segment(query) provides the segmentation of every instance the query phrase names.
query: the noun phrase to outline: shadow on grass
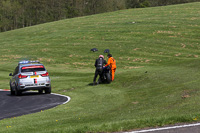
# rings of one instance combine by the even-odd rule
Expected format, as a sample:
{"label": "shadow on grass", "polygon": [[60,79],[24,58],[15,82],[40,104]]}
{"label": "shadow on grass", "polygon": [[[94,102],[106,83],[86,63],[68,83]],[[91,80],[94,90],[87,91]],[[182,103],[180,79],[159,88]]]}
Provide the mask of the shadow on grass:
{"label": "shadow on grass", "polygon": [[94,86],[93,83],[89,83],[88,86]]}
{"label": "shadow on grass", "polygon": [[109,84],[111,83],[102,83],[96,84],[98,83],[92,84],[94,83],[90,83],[86,86],[93,86],[100,85],[105,84],[103,85]]}

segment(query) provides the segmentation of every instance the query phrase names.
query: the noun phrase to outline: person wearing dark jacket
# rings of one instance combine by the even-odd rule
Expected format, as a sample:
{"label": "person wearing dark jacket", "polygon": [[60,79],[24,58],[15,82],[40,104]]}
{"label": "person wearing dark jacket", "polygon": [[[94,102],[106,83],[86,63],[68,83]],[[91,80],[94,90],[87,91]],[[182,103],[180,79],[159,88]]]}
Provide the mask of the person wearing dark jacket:
{"label": "person wearing dark jacket", "polygon": [[106,60],[104,60],[104,56],[103,55],[99,55],[99,57],[100,58],[96,59],[94,67],[95,66],[96,67],[95,74],[93,82],[93,86],[94,85],[96,84],[96,79],[99,74],[99,78],[97,83],[98,85],[100,81],[102,75],[103,69],[104,64],[107,64]]}

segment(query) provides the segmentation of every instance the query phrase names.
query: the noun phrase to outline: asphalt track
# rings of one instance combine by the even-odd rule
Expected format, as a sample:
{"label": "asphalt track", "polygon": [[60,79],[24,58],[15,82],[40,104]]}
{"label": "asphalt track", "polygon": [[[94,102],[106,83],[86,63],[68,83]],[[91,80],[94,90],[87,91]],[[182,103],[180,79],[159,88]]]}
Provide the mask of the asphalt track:
{"label": "asphalt track", "polygon": [[69,97],[57,94],[40,94],[37,92],[24,92],[23,91],[22,96],[11,96],[9,91],[4,91],[0,90],[0,120],[7,118],[15,117],[33,113],[52,108],[58,106],[58,105],[67,103],[70,99]]}

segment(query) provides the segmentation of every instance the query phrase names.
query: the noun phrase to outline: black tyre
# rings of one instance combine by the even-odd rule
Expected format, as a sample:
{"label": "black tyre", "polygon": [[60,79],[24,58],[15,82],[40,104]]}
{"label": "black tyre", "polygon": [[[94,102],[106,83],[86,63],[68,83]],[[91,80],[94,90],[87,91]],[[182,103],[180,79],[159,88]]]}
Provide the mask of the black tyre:
{"label": "black tyre", "polygon": [[47,88],[45,90],[45,94],[51,94],[51,87]]}
{"label": "black tyre", "polygon": [[107,83],[110,83],[111,81],[111,77],[110,73],[106,73],[106,79]]}
{"label": "black tyre", "polygon": [[16,96],[20,96],[22,93],[22,91],[18,90],[16,84],[15,86],[15,94]]}
{"label": "black tyre", "polygon": [[15,95],[15,90],[14,92],[12,88],[10,84],[10,93],[11,95]]}

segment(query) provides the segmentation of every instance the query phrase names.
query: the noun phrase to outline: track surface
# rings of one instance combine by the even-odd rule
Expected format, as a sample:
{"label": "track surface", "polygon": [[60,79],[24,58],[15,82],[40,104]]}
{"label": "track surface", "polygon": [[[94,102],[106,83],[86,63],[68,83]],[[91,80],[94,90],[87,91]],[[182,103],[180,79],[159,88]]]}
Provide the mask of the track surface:
{"label": "track surface", "polygon": [[59,95],[53,94],[40,94],[36,92],[25,92],[21,95],[23,96],[11,96],[9,91],[0,91],[0,120],[7,118],[15,117],[23,115],[32,113],[39,112],[42,110],[44,110],[52,108],[58,105],[63,104],[70,100],[70,98]]}

